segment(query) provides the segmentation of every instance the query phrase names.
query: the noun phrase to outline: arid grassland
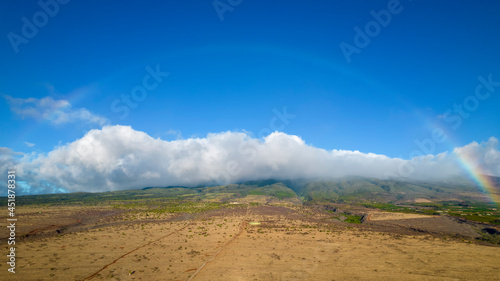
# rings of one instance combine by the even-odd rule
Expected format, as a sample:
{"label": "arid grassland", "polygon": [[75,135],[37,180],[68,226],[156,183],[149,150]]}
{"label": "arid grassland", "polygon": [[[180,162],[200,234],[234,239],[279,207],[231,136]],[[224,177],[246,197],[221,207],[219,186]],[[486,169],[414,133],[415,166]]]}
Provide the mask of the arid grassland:
{"label": "arid grassland", "polygon": [[[96,193],[82,193],[23,196],[16,198],[16,274],[8,272],[7,256],[0,264],[0,280],[326,280],[500,280],[500,210],[472,185],[463,183],[423,183],[373,180],[364,178],[348,178],[342,180],[323,182],[281,182],[270,180],[223,186],[203,187],[171,187]],[[7,214],[2,214],[0,237],[4,253],[8,252]]]}
{"label": "arid grassland", "polygon": [[5,261],[0,264],[1,280],[494,280],[499,278],[500,266],[500,247],[490,241],[482,240],[478,225],[461,221],[449,216],[443,216],[390,212],[359,206],[327,204],[302,205],[290,200],[281,200],[262,195],[251,195],[230,203],[196,202],[151,204],[120,202],[98,206],[78,205],[28,205],[17,209],[19,223],[17,247],[18,260],[15,274],[8,273]]}

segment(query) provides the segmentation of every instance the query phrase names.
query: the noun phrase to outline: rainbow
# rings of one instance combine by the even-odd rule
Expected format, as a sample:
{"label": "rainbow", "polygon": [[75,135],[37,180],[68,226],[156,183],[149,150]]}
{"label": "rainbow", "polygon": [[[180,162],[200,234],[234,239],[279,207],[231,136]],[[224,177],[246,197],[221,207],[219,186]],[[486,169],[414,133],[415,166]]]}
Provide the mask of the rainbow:
{"label": "rainbow", "polygon": [[[346,63],[344,58],[330,57],[299,49],[286,47],[282,45],[270,44],[263,42],[259,42],[252,44],[213,44],[196,47],[173,50],[161,55],[156,54],[148,61],[169,61],[176,58],[191,57],[201,55],[220,55],[224,56],[231,55],[239,55],[246,56],[249,54],[255,54],[277,58],[284,58],[292,62],[301,63],[305,63],[331,72],[333,78],[340,76],[349,78],[362,83],[376,90],[383,90],[390,89],[390,86],[383,84],[380,80],[376,79],[354,67]],[[145,67],[146,63],[137,67]],[[164,69],[169,69],[166,65]]]}
{"label": "rainbow", "polygon": [[484,193],[488,195],[493,203],[500,207],[500,190],[498,186],[492,181],[491,177],[487,176],[481,168],[479,164],[476,164],[477,161],[470,156],[464,153],[456,153],[460,164],[468,174],[471,178],[481,189]]}
{"label": "rainbow", "polygon": [[[224,44],[206,45],[197,47],[172,50],[167,53],[153,54],[148,58],[130,64],[109,75],[82,87],[76,89],[67,94],[62,93],[56,90],[51,85],[47,85],[49,92],[54,92],[59,95],[59,99],[65,99],[74,107],[78,108],[78,102],[94,92],[99,92],[99,88],[106,85],[116,79],[120,79],[122,74],[143,69],[153,61],[159,62],[170,61],[175,58],[192,57],[197,55],[216,54],[230,55],[237,54],[245,55],[249,53],[256,54],[267,55],[289,59],[291,61],[306,63],[329,71],[333,74],[350,78],[354,80],[361,80],[367,85],[375,89],[379,89],[386,88],[380,82],[346,64],[343,60],[339,61],[333,58],[324,57],[298,49],[292,49],[284,46],[262,43],[257,43],[253,44]],[[43,125],[49,120],[34,121],[31,126],[26,127],[25,131],[20,134],[18,142],[30,141],[31,136],[43,129]],[[161,68],[168,70],[167,65]]]}
{"label": "rainbow", "polygon": [[[352,67],[347,66],[344,61],[337,61],[331,58],[323,57],[297,49],[291,49],[276,45],[265,44],[264,43],[251,45],[243,44],[235,44],[209,45],[193,48],[174,50],[164,54],[150,54],[155,57],[155,61],[167,61],[179,57],[184,57],[209,53],[210,54],[243,54],[252,53],[282,57],[295,61],[308,63],[317,67],[329,70],[333,73],[362,81],[367,85],[375,89],[383,89],[387,87],[376,80]],[[484,193],[488,195],[493,203],[500,206],[500,187],[496,185],[476,161],[469,155],[455,153],[460,164],[470,177],[481,189]],[[74,106],[83,98],[93,91],[100,88],[99,86],[119,77],[122,73],[145,67],[151,59],[144,59],[144,60],[128,66],[111,75],[84,87],[75,90],[62,97]],[[21,132],[19,142],[29,141],[29,137],[35,132],[41,129],[41,124],[34,123],[22,133]],[[438,128],[446,131],[448,137],[451,136],[450,132],[424,116],[418,112],[414,112],[420,119],[424,120],[429,129]],[[454,146],[449,142],[452,149],[459,146]]]}
{"label": "rainbow", "polygon": [[450,128],[436,122],[428,118],[423,114],[418,111],[414,111],[414,114],[423,121],[425,126],[431,131],[434,129],[438,129],[444,132],[447,138],[446,143],[449,149],[456,157],[458,163],[463,169],[467,175],[480,189],[480,191],[488,196],[491,202],[500,207],[500,187],[493,181],[491,177],[486,174],[490,173],[485,169],[481,167],[480,161],[472,155],[465,153],[461,153],[454,149],[464,146],[452,138],[453,132]]}

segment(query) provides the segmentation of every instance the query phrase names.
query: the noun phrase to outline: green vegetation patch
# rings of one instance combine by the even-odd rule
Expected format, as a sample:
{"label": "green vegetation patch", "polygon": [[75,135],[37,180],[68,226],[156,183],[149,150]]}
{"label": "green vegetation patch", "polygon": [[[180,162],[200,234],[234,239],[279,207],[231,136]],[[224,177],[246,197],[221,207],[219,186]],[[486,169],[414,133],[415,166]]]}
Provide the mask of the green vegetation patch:
{"label": "green vegetation patch", "polygon": [[444,214],[477,222],[486,223],[497,225],[500,225],[500,211],[495,204],[491,203],[475,202],[443,201],[439,202],[419,203],[406,203],[404,207],[389,203],[364,203],[360,205],[370,208],[374,208],[390,212],[413,213],[431,215],[439,215]]}
{"label": "green vegetation patch", "polygon": [[143,202],[127,203],[129,202],[114,205],[112,206],[118,209],[135,210],[147,210],[148,212],[160,214],[165,213],[201,213],[206,211],[229,207],[233,207],[228,204],[216,202],[208,202],[186,201],[144,201]]}
{"label": "green vegetation patch", "polygon": [[247,194],[250,195],[261,195],[272,196],[277,198],[281,200],[287,198],[293,198],[297,196],[296,193],[285,185],[281,183],[275,183],[271,185],[267,185],[260,187],[255,187],[250,190],[248,190]]}
{"label": "green vegetation patch", "polygon": [[99,205],[112,205],[118,202],[126,201],[130,202],[148,200],[155,200],[160,198],[167,199],[183,199],[195,196],[199,193],[197,190],[191,188],[177,187],[171,188],[151,188],[136,190],[128,190],[107,192],[95,193],[86,193],[82,192],[74,193],[49,194],[45,195],[35,195],[19,196],[17,199],[20,205],[46,205],[50,206],[69,205],[90,205],[94,206]]}
{"label": "green vegetation patch", "polygon": [[362,216],[356,215],[352,215],[344,214],[344,215],[346,218],[345,222],[349,223],[353,223],[360,224],[362,219]]}

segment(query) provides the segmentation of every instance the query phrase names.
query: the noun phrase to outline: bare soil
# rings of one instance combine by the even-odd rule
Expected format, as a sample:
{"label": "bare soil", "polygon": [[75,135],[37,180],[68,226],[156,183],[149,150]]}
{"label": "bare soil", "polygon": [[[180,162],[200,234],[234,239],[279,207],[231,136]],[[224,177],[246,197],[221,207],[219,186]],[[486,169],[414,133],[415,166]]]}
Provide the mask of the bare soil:
{"label": "bare soil", "polygon": [[[282,206],[243,204],[197,214],[164,214],[152,217],[145,212],[133,212],[103,207],[67,207],[19,208],[16,247],[16,274],[7,273],[7,262],[0,262],[0,280],[7,280],[500,280],[500,246],[476,243],[478,233],[474,225],[439,216],[386,213],[374,210],[365,210],[363,224],[348,223],[332,218],[332,214],[318,208],[303,206]],[[7,252],[6,231],[1,231],[3,249]],[[0,226],[5,229],[5,222]]]}

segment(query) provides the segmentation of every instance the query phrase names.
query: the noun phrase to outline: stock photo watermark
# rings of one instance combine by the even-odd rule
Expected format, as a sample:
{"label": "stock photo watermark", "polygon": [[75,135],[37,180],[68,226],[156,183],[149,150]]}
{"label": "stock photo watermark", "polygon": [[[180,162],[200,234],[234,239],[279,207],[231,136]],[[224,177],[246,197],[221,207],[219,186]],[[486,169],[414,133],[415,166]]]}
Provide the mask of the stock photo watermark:
{"label": "stock photo watermark", "polygon": [[16,263],[16,249],[15,245],[16,241],[16,224],[17,220],[15,217],[16,197],[15,193],[16,185],[16,174],[14,170],[9,170],[7,177],[7,187],[8,192],[7,197],[8,201],[7,206],[8,215],[7,222],[7,228],[9,233],[7,242],[8,246],[8,250],[9,254],[7,255],[9,268],[7,270],[12,273],[15,273]]}
{"label": "stock photo watermark", "polygon": [[373,18],[373,20],[369,21],[365,24],[363,29],[357,26],[354,27],[355,34],[353,38],[353,43],[351,44],[342,41],[339,46],[348,64],[352,61],[351,56],[354,54],[360,54],[362,50],[368,46],[371,42],[371,40],[379,35],[382,29],[387,27],[390,23],[393,15],[398,15],[403,11],[403,7],[399,0],[389,0],[387,4],[387,9],[383,9],[377,12],[373,10],[370,11],[370,14]]}
{"label": "stock photo watermark", "polygon": [[465,98],[461,104],[454,104],[452,109],[447,110],[442,116],[443,120],[447,123],[451,123],[451,127],[455,130],[459,128],[462,125],[463,119],[466,119],[470,117],[470,113],[476,111],[480,105],[480,101],[483,101],[489,98],[491,94],[495,92],[495,88],[500,86],[500,82],[493,81],[492,74],[489,74],[487,78],[480,76],[478,78],[479,82],[476,87],[474,95],[470,95]]}
{"label": "stock photo watermark", "polygon": [[169,73],[161,71],[158,63],[154,69],[149,66],[146,66],[145,70],[149,73],[145,75],[142,80],[142,85],[136,86],[130,91],[130,94],[122,94],[119,99],[115,99],[111,104],[111,109],[113,113],[120,114],[120,119],[125,119],[129,114],[131,109],[137,108],[139,102],[144,101],[147,97],[148,93],[154,90],[163,82],[164,78],[168,77]]}
{"label": "stock photo watermark", "polygon": [[38,33],[41,28],[45,27],[48,23],[50,18],[54,18],[58,14],[60,10],[60,5],[64,5],[70,2],[70,0],[39,0],[38,4],[41,9],[34,13],[30,20],[26,17],[21,18],[22,25],[20,34],[10,32],[6,35],[15,53],[19,53],[19,46],[22,44],[28,44],[30,39],[34,38]]}
{"label": "stock photo watermark", "polygon": [[[464,98],[462,102],[453,104],[452,109],[448,109],[440,118],[454,130],[458,130],[463,123],[463,120],[469,118],[473,112],[479,108],[480,102],[486,100],[495,92],[496,88],[500,87],[500,81],[494,81],[491,73],[486,79],[484,76],[478,76],[477,78],[479,82],[476,87],[474,93]],[[414,157],[432,154],[435,152],[436,145],[446,141],[447,137],[444,131],[440,128],[436,128],[431,132],[431,137],[421,140],[414,140],[418,148],[410,153],[409,159],[413,159]],[[415,168],[411,161],[406,161],[398,167],[399,176],[408,177],[414,172]]]}
{"label": "stock photo watermark", "polygon": [[[276,108],[272,108],[273,115],[269,122],[269,126],[261,129],[258,133],[259,139],[270,134],[275,131],[283,131],[286,126],[290,124],[290,120],[295,118],[297,115],[288,113],[285,105],[281,111]],[[232,160],[227,162],[224,170],[211,175],[209,176],[219,185],[226,185],[232,182],[232,179],[236,178],[240,174],[241,170],[241,164],[240,162]],[[246,160],[247,161],[253,161],[257,156],[259,151],[259,147],[254,144],[247,143],[243,143],[239,149],[239,150]]]}
{"label": "stock photo watermark", "polygon": [[216,0],[212,2],[212,4],[220,20],[220,21],[224,21],[224,14],[228,12],[233,12],[236,7],[240,5],[243,1],[244,0]]}

